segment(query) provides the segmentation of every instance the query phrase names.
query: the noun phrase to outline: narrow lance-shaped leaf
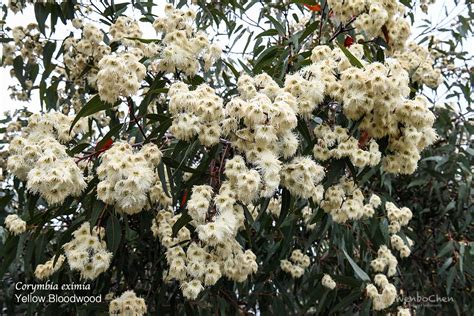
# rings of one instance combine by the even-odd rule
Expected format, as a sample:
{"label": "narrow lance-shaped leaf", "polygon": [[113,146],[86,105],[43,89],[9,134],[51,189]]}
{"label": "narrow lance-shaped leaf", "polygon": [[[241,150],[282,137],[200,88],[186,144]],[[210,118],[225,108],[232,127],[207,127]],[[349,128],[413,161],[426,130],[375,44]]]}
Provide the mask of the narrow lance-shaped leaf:
{"label": "narrow lance-shaped leaf", "polygon": [[113,214],[109,217],[109,218],[107,222],[106,231],[107,246],[109,250],[113,253],[114,253],[118,250],[121,239],[122,233],[121,226],[119,221],[117,217]]}
{"label": "narrow lance-shaped leaf", "polygon": [[183,227],[190,222],[191,222],[192,218],[187,212],[183,212],[180,217],[173,226],[172,229],[172,235],[174,238],[182,227]]}
{"label": "narrow lance-shaped leaf", "polygon": [[345,248],[342,248],[343,252],[353,269],[357,277],[364,281],[370,281],[370,278],[365,271],[363,271],[347,253]]}
{"label": "narrow lance-shaped leaf", "polygon": [[347,48],[340,44],[338,44],[338,45],[341,50],[345,55],[348,59],[352,66],[359,68],[363,68],[363,64],[350,52]]}
{"label": "narrow lance-shaped leaf", "polygon": [[109,109],[117,105],[118,104],[112,104],[105,102],[101,100],[98,94],[92,98],[88,101],[86,105],[82,107],[75,117],[71,125],[70,129],[70,133],[77,122],[81,119],[81,118],[89,116],[96,113],[100,111]]}

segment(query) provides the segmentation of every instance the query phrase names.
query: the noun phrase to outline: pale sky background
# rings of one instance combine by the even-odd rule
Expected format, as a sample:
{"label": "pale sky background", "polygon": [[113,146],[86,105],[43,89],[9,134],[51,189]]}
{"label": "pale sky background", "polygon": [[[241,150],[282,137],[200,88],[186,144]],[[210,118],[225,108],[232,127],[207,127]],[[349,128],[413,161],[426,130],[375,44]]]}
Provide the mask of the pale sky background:
{"label": "pale sky background", "polygon": [[[10,111],[21,108],[27,105],[30,111],[37,112],[40,110],[39,99],[36,89],[32,95],[31,101],[27,102],[18,101],[10,99],[9,95],[8,86],[16,84],[18,80],[10,77],[10,67],[5,68],[0,68],[0,119],[4,117],[4,112],[10,109]],[[443,9],[446,5],[449,12],[454,6],[453,1],[449,0],[437,0],[436,3],[430,6],[427,14],[422,13],[417,7],[415,15],[416,18],[415,24],[412,30],[412,37],[416,37],[421,31],[417,27],[424,24],[423,19],[429,19],[449,29],[450,23],[443,20],[444,15]],[[20,25],[24,26],[35,21],[33,6],[29,5],[23,12],[15,15],[10,12],[6,20],[6,25],[12,28]],[[59,20],[53,39],[63,39],[73,29],[69,21],[66,27]],[[150,23],[141,23],[143,34],[143,38],[155,38],[156,35]],[[159,15],[163,15],[163,9],[164,1],[153,9],[153,13]],[[128,16],[140,18],[140,14],[139,10],[132,10],[130,9],[126,12]],[[460,14],[463,10],[462,6],[451,12],[450,17],[454,17]],[[246,42],[244,37],[241,44],[238,43],[234,48],[237,51],[241,51]],[[255,8],[252,12],[247,12],[251,16],[257,16],[258,12]],[[474,40],[471,38],[468,42],[469,46],[474,48]],[[442,86],[438,92],[439,95],[443,95]],[[227,44],[227,42],[219,43],[222,48]],[[4,3],[6,1],[0,1],[0,5]]]}

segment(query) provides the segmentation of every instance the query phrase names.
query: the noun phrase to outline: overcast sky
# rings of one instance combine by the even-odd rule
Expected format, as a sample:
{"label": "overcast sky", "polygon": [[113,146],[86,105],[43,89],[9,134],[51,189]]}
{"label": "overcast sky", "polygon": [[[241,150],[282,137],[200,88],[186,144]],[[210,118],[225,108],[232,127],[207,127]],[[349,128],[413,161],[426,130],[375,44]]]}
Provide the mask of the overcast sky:
{"label": "overcast sky", "polygon": [[[4,112],[8,110],[13,110],[21,108],[27,105],[30,110],[36,112],[40,110],[39,101],[37,90],[32,95],[31,101],[27,102],[23,102],[11,100],[9,96],[8,86],[16,84],[17,80],[10,77],[10,67],[5,68],[0,68],[0,118],[4,116]],[[430,7],[427,15],[424,14],[417,8],[415,25],[412,30],[412,38],[419,34],[417,27],[425,23],[421,19],[427,19],[438,22],[442,22],[444,17],[443,8],[447,5],[449,7],[453,5],[451,0],[438,0]],[[19,25],[25,25],[35,21],[33,6],[29,5],[23,12],[15,15],[10,12],[6,20],[6,25],[12,28]],[[53,38],[61,40],[73,29],[69,22],[67,27],[58,21],[57,31]],[[149,23],[142,23],[143,27],[144,38],[156,38],[155,32]],[[127,10],[127,16],[132,16],[139,17],[139,10]],[[160,15],[163,14],[162,10],[163,4],[154,8],[153,13]],[[450,16],[456,16],[463,11],[461,7],[451,13]],[[469,43],[474,47],[474,40],[470,39]],[[257,15],[257,12],[250,12],[251,15]],[[224,47],[226,43],[221,43],[221,46]],[[239,47],[234,47],[238,52]]]}

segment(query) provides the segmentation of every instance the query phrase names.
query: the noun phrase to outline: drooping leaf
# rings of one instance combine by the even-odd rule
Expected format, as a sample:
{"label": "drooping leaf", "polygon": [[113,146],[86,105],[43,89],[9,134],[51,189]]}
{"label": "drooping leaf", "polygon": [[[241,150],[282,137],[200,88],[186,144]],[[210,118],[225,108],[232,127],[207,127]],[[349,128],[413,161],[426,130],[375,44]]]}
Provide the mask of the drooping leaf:
{"label": "drooping leaf", "polygon": [[345,47],[343,46],[345,45],[338,44],[338,45],[341,50],[345,55],[348,59],[352,66],[359,68],[363,68],[363,64]]}
{"label": "drooping leaf", "polygon": [[45,30],[45,23],[50,13],[49,6],[49,4],[39,2],[34,4],[34,9],[36,20],[37,21],[40,32],[46,35]]}
{"label": "drooping leaf", "polygon": [[71,132],[76,123],[82,118],[87,117],[91,115],[100,111],[105,110],[112,108],[118,104],[112,104],[105,102],[101,100],[98,94],[97,94],[88,101],[80,110],[76,115],[71,125],[69,132]]}
{"label": "drooping leaf", "polygon": [[352,267],[354,271],[356,276],[360,279],[364,281],[370,281],[370,278],[367,273],[358,266],[355,262],[348,254],[345,248],[342,249],[345,256],[349,262]]}
{"label": "drooping leaf", "polygon": [[119,247],[122,235],[122,231],[120,223],[116,215],[115,214],[111,214],[107,222],[106,229],[107,248],[114,254],[115,254]]}
{"label": "drooping leaf", "polygon": [[172,236],[175,237],[181,228],[188,224],[192,219],[190,215],[187,212],[183,212],[180,217],[173,226],[172,229]]}

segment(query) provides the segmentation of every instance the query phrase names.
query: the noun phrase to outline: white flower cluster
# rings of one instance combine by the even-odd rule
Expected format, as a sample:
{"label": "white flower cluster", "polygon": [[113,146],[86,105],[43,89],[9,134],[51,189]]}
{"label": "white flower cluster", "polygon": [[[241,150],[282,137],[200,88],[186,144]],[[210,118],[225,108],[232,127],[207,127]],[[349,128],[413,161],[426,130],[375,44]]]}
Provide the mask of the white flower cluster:
{"label": "white flower cluster", "polygon": [[33,0],[21,1],[23,0],[9,0],[8,3],[8,9],[12,11],[15,14],[23,10],[27,5],[27,3],[33,3]]}
{"label": "white flower cluster", "polygon": [[123,16],[117,18],[114,24],[110,26],[109,33],[113,39],[112,41],[120,41],[126,46],[143,46],[141,42],[129,38],[142,38],[142,32],[139,25],[137,21],[136,21],[131,18]]}
{"label": "white flower cluster", "polygon": [[[436,132],[432,127],[435,117],[429,109],[427,100],[422,97],[417,97],[413,100],[407,99],[410,92],[408,74],[396,59],[387,59],[385,65],[377,62],[368,63],[363,60],[363,51],[361,45],[355,44],[350,47],[350,51],[363,63],[364,68],[352,67],[348,60],[338,47],[333,50],[326,46],[317,46],[312,53],[313,68],[321,72],[326,83],[326,94],[343,104],[343,114],[352,121],[360,121],[358,128],[361,134],[367,134],[367,138],[380,139],[388,136],[388,146],[386,155],[382,159],[384,170],[391,173],[412,174],[416,169],[421,151],[436,140]],[[379,159],[375,142],[369,142],[369,153],[364,153],[355,147],[354,140],[349,140],[343,148],[348,147],[353,161],[362,166],[370,162],[370,145],[372,145],[372,165]],[[330,154],[325,148],[324,139],[321,145],[316,144],[315,155],[324,159]],[[326,128],[321,127],[321,131],[315,133],[331,134]],[[332,143],[338,136],[334,128],[335,135],[329,135]],[[335,73],[341,74],[340,80],[336,78]],[[342,134],[339,138],[344,134],[342,130],[337,131]]]}
{"label": "white flower cluster", "polygon": [[69,134],[70,125],[73,119],[60,113],[51,112],[44,115],[34,114],[29,117],[27,127],[23,131],[22,136],[15,137],[10,143],[9,150],[10,155],[7,164],[9,171],[21,180],[26,180],[29,191],[40,194],[49,204],[57,204],[63,202],[67,196],[78,196],[86,186],[82,173],[71,157],[67,154],[66,149],[60,142],[67,142],[71,140],[76,132],[85,130],[85,120],[79,121],[74,128],[74,133]]}
{"label": "white flower cluster", "polygon": [[297,126],[297,105],[295,97],[278,86],[274,80],[266,74],[262,74],[253,78],[246,75],[240,76],[237,84],[240,96],[232,99],[226,106],[226,119],[221,123],[224,134],[229,137],[233,147],[245,154],[247,161],[255,165],[261,172],[263,183],[262,196],[269,197],[273,196],[280,183],[281,162],[278,157],[288,158],[294,155],[298,146],[298,138],[291,130]]}
{"label": "white flower cluster", "polygon": [[411,253],[410,247],[408,246],[411,246],[413,242],[412,243],[411,239],[407,238],[408,245],[406,245],[402,238],[399,236],[395,234],[394,233],[391,237],[390,242],[391,246],[398,251],[399,251],[400,255],[401,258],[408,257]]}
{"label": "white flower cluster", "polygon": [[367,166],[375,167],[380,162],[381,156],[377,142],[373,139],[368,142],[368,150],[363,150],[359,145],[359,140],[352,136],[348,135],[348,130],[340,126],[335,126],[333,131],[328,125],[320,124],[314,130],[314,134],[317,140],[313,150],[314,157],[319,160],[325,161],[332,158],[339,159],[343,157],[348,157],[353,165],[360,168]]}
{"label": "white flower cluster", "polygon": [[[37,66],[37,60],[42,54],[44,42],[40,40],[40,34],[37,25],[32,22],[25,27],[21,26],[14,27],[12,31],[13,43],[3,43],[2,48],[2,66],[13,66],[15,58],[20,58],[20,63],[27,63],[29,67]],[[8,87],[11,92],[9,97],[21,101],[28,101],[30,98],[30,94],[34,84],[31,80],[27,79],[20,85],[14,85]],[[14,77],[18,74],[12,68],[10,71],[11,76]]]}
{"label": "white flower cluster", "polygon": [[410,316],[412,315],[409,308],[404,308],[400,306],[397,309],[397,316]]}
{"label": "white flower cluster", "polygon": [[305,225],[308,230],[312,230],[316,227],[316,223],[311,224],[311,220],[312,221],[314,216],[314,212],[312,208],[309,206],[305,206],[302,210],[302,215],[303,221]]}
{"label": "white flower cluster", "polygon": [[[58,255],[60,256],[56,259],[56,256],[54,256],[49,260],[43,264],[39,264],[36,268],[34,273],[36,278],[39,280],[44,280],[48,278],[54,273],[59,270],[60,266],[61,267],[65,260],[65,256],[63,255]],[[57,261],[54,263],[55,260]]]}
{"label": "white flower cluster", "polygon": [[294,249],[290,257],[289,260],[284,259],[280,261],[280,265],[281,269],[285,272],[290,273],[293,278],[299,278],[303,276],[305,270],[310,264],[310,260],[309,256],[305,255],[300,249]]}
{"label": "white flower cluster", "polygon": [[106,55],[98,62],[99,70],[97,77],[97,86],[100,98],[102,100],[111,104],[114,104],[120,96],[128,97],[136,94],[146,73],[146,67],[139,62],[140,57],[135,54],[127,52],[123,52],[115,55]]}
{"label": "white flower cluster", "polygon": [[[419,4],[420,8],[421,9],[423,13],[427,14],[428,13],[428,9],[429,5],[433,4],[437,1],[435,0],[420,0]],[[410,316],[409,312],[409,310],[407,315],[406,313],[406,316]]]}
{"label": "white flower cluster", "polygon": [[272,197],[269,202],[266,212],[276,217],[278,217],[280,216],[281,208],[281,196],[277,196],[279,197]]}
{"label": "white flower cluster", "polygon": [[147,307],[143,298],[137,297],[133,290],[130,290],[123,292],[121,296],[112,300],[109,305],[109,315],[114,315],[139,316],[147,314]]}
{"label": "white flower cluster", "polygon": [[[374,284],[368,284],[366,287],[366,292],[368,297],[372,299],[373,303],[372,309],[376,310],[381,310],[393,304],[397,296],[397,290],[393,284],[389,283],[387,277],[383,274],[377,274],[374,278]],[[380,288],[381,292],[380,294],[378,288]]]}
{"label": "white flower cluster", "polygon": [[26,222],[19,217],[19,216],[15,214],[11,214],[6,217],[4,221],[6,229],[12,233],[13,235],[17,235],[21,234],[26,231]]}
{"label": "white flower cluster", "polygon": [[97,175],[101,181],[97,187],[97,194],[98,198],[108,204],[116,206],[118,211],[129,214],[135,214],[141,211],[148,204],[147,194],[153,189],[154,198],[163,201],[162,193],[160,184],[154,186],[155,182],[159,181],[154,169],[161,161],[162,154],[156,145],[150,143],[146,144],[136,153],[130,144],[123,142],[116,142],[101,158],[101,163],[97,170]]}
{"label": "white flower cluster", "polygon": [[435,89],[441,84],[443,80],[440,69],[433,68],[434,61],[430,55],[430,52],[425,48],[413,42],[407,44],[407,49],[399,52],[395,52],[394,55],[398,60],[404,69],[411,74],[411,79],[416,82],[427,85],[429,87]]}
{"label": "white flower cluster", "polygon": [[151,229],[154,236],[159,238],[161,243],[166,247],[170,249],[177,245],[185,242],[191,240],[191,235],[189,229],[185,227],[183,227],[177,232],[176,236],[173,236],[172,231],[172,227],[181,216],[181,214],[173,215],[172,209],[168,208],[167,210],[163,210],[159,211],[156,217],[152,223]]}
{"label": "white flower cluster", "polygon": [[[333,49],[325,45],[317,45],[312,51],[311,58],[312,64],[303,69],[307,73],[306,77],[315,74],[319,76],[319,80],[323,81],[325,85],[325,94],[336,101],[341,101],[344,93],[344,89],[342,89],[342,84],[337,75],[352,67],[350,62],[343,52],[338,46]],[[348,49],[357,59],[363,61],[362,59],[364,55],[363,46],[358,44],[353,44]]]}
{"label": "white flower cluster", "polygon": [[[377,274],[374,279],[375,283],[382,291],[380,294],[376,286],[372,284],[367,285],[366,289],[368,297],[373,300],[373,310],[380,310],[384,309],[393,303],[397,295],[397,291],[394,285],[388,282],[387,277],[395,276],[398,263],[397,259],[386,245],[381,245],[377,253],[377,257],[371,261],[371,267],[376,272],[382,272],[386,271],[386,275],[382,274]],[[411,211],[407,208],[398,209],[392,202],[386,202],[385,207],[387,211],[387,217],[389,221],[389,231],[392,235],[390,239],[391,247],[400,252],[400,258],[408,257],[411,253],[409,246],[413,246],[413,241],[407,237],[408,247],[401,237],[395,234],[400,231],[401,227],[407,225],[412,216]],[[381,204],[380,198],[374,195],[370,199],[372,203],[379,205]]]}
{"label": "white flower cluster", "polygon": [[284,90],[291,93],[297,99],[298,109],[298,114],[307,118],[311,117],[313,110],[324,100],[325,82],[321,79],[322,73],[317,69],[313,69],[310,67],[306,67],[299,72],[291,75],[287,75],[284,84]]}
{"label": "white flower cluster", "polygon": [[405,10],[403,4],[392,0],[329,0],[328,4],[335,14],[335,18],[339,20],[343,23],[348,23],[353,17],[357,17],[353,25],[359,30],[364,32],[369,39],[379,36],[384,37],[392,47],[397,48],[402,47],[410,35],[410,25],[408,21],[404,19],[404,14]]}
{"label": "white flower cluster", "polygon": [[[64,49],[63,58],[64,64],[66,68],[69,79],[73,81],[80,86],[84,85],[86,81],[90,85],[95,88],[97,79],[98,65],[99,61],[105,56],[110,54],[111,48],[107,45],[103,43],[103,33],[94,25],[89,23],[84,25],[82,28],[82,36],[79,40],[72,37],[66,38],[63,45]],[[83,76],[86,71],[87,75]]]}
{"label": "white flower cluster", "polygon": [[324,190],[323,186],[319,184],[324,178],[325,174],[324,168],[316,163],[309,157],[295,157],[292,161],[284,165],[283,166],[281,172],[281,184],[287,188],[292,195],[307,199],[314,196],[321,196]]}
{"label": "white flower cluster", "polygon": [[383,158],[383,166],[385,171],[393,173],[411,174],[416,170],[418,160],[421,158],[420,153],[423,149],[432,144],[438,137],[435,130],[432,128],[435,118],[434,114],[428,109],[428,102],[425,97],[418,96],[413,100],[407,100],[395,110],[396,120],[398,124],[402,124],[404,126],[395,137],[390,136],[388,150],[392,153]]}
{"label": "white flower cluster", "polygon": [[84,222],[77,230],[73,232],[73,239],[69,242],[63,245],[63,247],[69,265],[72,270],[78,270],[81,274],[81,278],[92,280],[96,278],[100,274],[104,272],[109,268],[111,261],[112,253],[107,250],[106,243],[104,239],[105,235],[105,228],[97,226],[93,228],[91,233],[90,222]]}
{"label": "white flower cluster", "polygon": [[33,65],[37,63],[38,56],[43,52],[43,46],[44,42],[40,40],[40,35],[37,24],[33,23],[29,23],[26,27],[21,26],[17,26],[13,28],[12,33],[14,43],[3,43],[3,65],[13,65],[13,62],[16,56],[16,52],[19,52],[19,56],[20,56],[31,65]]}
{"label": "white flower cluster", "polygon": [[[212,187],[207,185],[193,186],[193,193],[188,203],[188,207],[189,213],[193,220],[192,222],[196,229],[200,240],[210,245],[214,245],[227,242],[231,238],[233,241],[239,229],[243,228],[245,219],[243,207],[236,203],[240,197],[245,200],[249,199],[242,196],[242,192],[238,192],[236,179],[228,180],[223,182],[217,195],[212,196]],[[248,208],[252,207],[249,203]]]}
{"label": "white flower cluster", "polygon": [[336,282],[332,279],[330,275],[326,274],[325,273],[321,281],[322,285],[327,288],[331,290],[333,290],[336,286]]}
{"label": "white flower cluster", "polygon": [[371,266],[375,272],[383,272],[386,268],[387,270],[387,276],[391,276],[395,275],[398,262],[396,258],[392,253],[388,247],[384,245],[382,245],[379,249],[377,253],[377,258],[371,261]]}
{"label": "white flower cluster", "polygon": [[237,200],[241,201],[246,204],[250,203],[255,200],[258,196],[261,184],[261,177],[258,171],[253,169],[251,170],[248,169],[242,156],[236,154],[233,158],[226,161],[224,173],[227,177]]}
{"label": "white flower cluster", "polygon": [[189,91],[187,85],[181,82],[171,85],[168,94],[170,98],[169,105],[169,110],[173,117],[172,125],[169,130],[177,139],[188,141],[192,138],[197,135],[202,145],[209,147],[219,143],[221,132],[219,122],[223,120],[224,116],[223,100],[215,94],[214,90],[205,84],[200,85],[193,91]]}
{"label": "white flower cluster", "polygon": [[394,203],[390,202],[385,202],[385,206],[387,213],[387,217],[389,221],[389,225],[388,229],[389,233],[394,234],[399,232],[402,227],[408,225],[409,221],[411,220],[413,215],[410,209],[406,207],[401,208],[401,209],[397,207]]}
{"label": "white flower cluster", "polygon": [[324,198],[320,204],[324,211],[332,216],[333,221],[337,223],[344,223],[349,220],[356,220],[364,217],[368,218],[373,216],[375,209],[380,205],[380,200],[373,196],[366,205],[364,202],[364,196],[361,190],[353,181],[343,177],[340,179],[339,183],[328,187],[324,194]]}
{"label": "white flower cluster", "polygon": [[[240,245],[235,238],[238,229],[235,211],[223,208],[219,214],[210,215],[212,196],[212,188],[208,186],[193,186],[193,192],[188,204],[188,211],[192,219],[191,224],[195,226],[200,241],[190,243],[187,247],[183,245],[185,241],[191,241],[189,228],[184,227],[179,230],[174,238],[172,234],[172,227],[182,214],[173,216],[172,211],[160,211],[157,216],[152,228],[154,235],[159,237],[162,244],[168,249],[166,254],[169,270],[164,274],[165,281],[174,279],[180,282],[183,295],[189,299],[196,299],[205,286],[212,286],[223,276],[238,282],[244,282],[250,274],[255,273],[257,269],[256,257],[251,250],[243,251]],[[223,207],[218,203],[224,203],[226,199],[222,192],[213,200],[217,207]],[[241,218],[244,212],[240,207]],[[232,192],[226,192],[227,196]]]}
{"label": "white flower cluster", "polygon": [[[157,203],[163,207],[167,207],[171,205],[172,201],[172,198],[168,195],[163,186],[164,184],[160,181],[157,179],[156,183],[150,188],[149,195],[150,199],[152,203]],[[166,185],[168,189],[169,187],[169,180],[167,176],[166,177]]]}
{"label": "white flower cluster", "polygon": [[154,21],[153,25],[157,33],[163,35],[162,45],[164,46],[160,49],[159,59],[153,62],[152,68],[156,71],[168,73],[173,73],[178,70],[183,71],[186,75],[191,76],[195,75],[199,69],[199,60],[201,57],[204,61],[204,69],[208,70],[217,59],[220,58],[221,50],[217,45],[210,44],[207,35],[200,31],[196,33],[193,29],[192,24],[196,15],[194,11],[175,9],[172,5],[168,4],[164,6],[166,16],[158,18]]}

